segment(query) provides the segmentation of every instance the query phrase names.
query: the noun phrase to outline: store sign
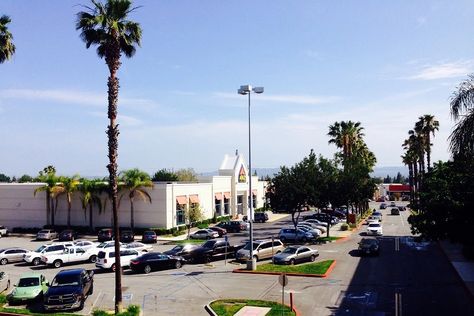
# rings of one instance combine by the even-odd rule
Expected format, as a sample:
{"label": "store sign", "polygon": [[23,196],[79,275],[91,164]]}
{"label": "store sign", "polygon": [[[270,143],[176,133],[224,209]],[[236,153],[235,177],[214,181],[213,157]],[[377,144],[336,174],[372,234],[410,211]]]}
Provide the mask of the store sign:
{"label": "store sign", "polygon": [[239,172],[238,181],[240,183],[245,183],[246,181],[246,175],[245,170],[243,165],[242,165]]}

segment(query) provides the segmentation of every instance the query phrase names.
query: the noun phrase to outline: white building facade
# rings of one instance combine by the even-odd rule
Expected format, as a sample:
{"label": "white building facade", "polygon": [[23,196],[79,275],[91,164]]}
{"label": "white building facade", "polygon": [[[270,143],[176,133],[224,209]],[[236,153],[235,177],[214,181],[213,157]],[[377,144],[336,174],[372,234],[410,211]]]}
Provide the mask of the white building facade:
{"label": "white building facade", "polygon": [[[249,178],[248,169],[242,155],[225,155],[217,175],[199,177],[198,183],[168,182],[155,182],[153,188],[147,189],[153,203],[149,203],[138,199],[134,199],[134,213],[135,227],[148,228],[163,228],[167,229],[185,224],[185,210],[192,206],[197,206],[201,209],[204,219],[223,216],[237,218],[248,214],[250,199],[253,203],[253,208],[263,207],[265,202],[266,182],[258,180],[258,176],[252,176],[252,192],[249,192]],[[30,183],[22,184],[12,183],[10,184],[0,184],[0,225],[4,225],[10,228],[19,227],[27,228],[36,227],[40,228],[49,223],[46,208],[46,192],[40,192],[34,193],[36,189],[45,185],[41,183]],[[89,210],[82,209],[81,192],[75,192],[73,196],[71,214],[71,226],[89,226]],[[106,208],[100,212],[96,207],[93,211],[92,219],[94,227],[106,227],[112,225],[112,217],[111,204],[109,201]],[[119,224],[123,227],[130,226],[130,203],[126,191],[119,205]],[[65,196],[58,199],[58,207],[55,213],[55,225],[67,225],[67,206]]]}

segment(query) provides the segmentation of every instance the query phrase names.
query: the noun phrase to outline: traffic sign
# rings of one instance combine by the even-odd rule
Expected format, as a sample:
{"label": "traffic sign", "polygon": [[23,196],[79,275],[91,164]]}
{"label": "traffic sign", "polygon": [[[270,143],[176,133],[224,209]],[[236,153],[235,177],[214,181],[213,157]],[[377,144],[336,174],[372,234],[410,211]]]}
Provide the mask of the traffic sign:
{"label": "traffic sign", "polygon": [[288,278],[285,273],[282,273],[279,277],[279,282],[284,288],[288,283]]}

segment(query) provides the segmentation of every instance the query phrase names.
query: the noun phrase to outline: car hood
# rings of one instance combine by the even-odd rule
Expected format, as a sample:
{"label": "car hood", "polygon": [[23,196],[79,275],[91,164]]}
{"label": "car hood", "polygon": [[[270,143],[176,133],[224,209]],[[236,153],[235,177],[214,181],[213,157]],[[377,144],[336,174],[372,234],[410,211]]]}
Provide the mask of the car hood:
{"label": "car hood", "polygon": [[47,292],[46,295],[49,296],[57,295],[72,294],[80,294],[81,292],[81,287],[76,285],[71,285],[67,286],[64,286],[50,287]]}
{"label": "car hood", "polygon": [[13,297],[33,297],[37,296],[42,289],[41,286],[32,286],[28,287],[16,287],[12,293]]}

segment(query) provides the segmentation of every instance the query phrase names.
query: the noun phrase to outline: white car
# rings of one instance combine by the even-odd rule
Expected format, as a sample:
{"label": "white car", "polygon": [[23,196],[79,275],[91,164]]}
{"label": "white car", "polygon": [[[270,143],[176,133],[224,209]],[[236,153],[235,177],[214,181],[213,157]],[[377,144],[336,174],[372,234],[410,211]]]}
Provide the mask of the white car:
{"label": "white car", "polygon": [[62,267],[61,266],[66,263],[75,263],[88,261],[93,263],[96,262],[97,256],[96,254],[92,252],[92,248],[87,251],[80,247],[75,246],[73,247],[69,247],[63,250],[63,253],[58,253],[60,254],[55,253],[45,254],[41,256],[41,261],[45,264],[49,266],[53,266],[56,268]]}
{"label": "white car", "polygon": [[75,240],[74,242],[74,246],[80,247],[85,250],[87,250],[91,248],[97,247],[99,243],[90,241],[88,240]]}
{"label": "white car", "polygon": [[366,224],[377,223],[379,223],[380,222],[378,217],[373,216],[369,216],[366,221]]}
{"label": "white car", "polygon": [[74,243],[70,242],[65,242],[67,243],[59,243],[47,244],[40,246],[37,250],[28,252],[24,255],[23,260],[26,262],[32,264],[36,266],[40,264],[41,262],[41,257],[44,255],[53,254],[51,253],[59,254],[63,253],[64,249],[68,247],[72,247]]}
{"label": "white car", "polygon": [[129,249],[135,250],[139,252],[144,252],[142,253],[148,252],[153,250],[153,247],[150,245],[144,244],[140,242],[133,242],[124,246],[124,248]]}
{"label": "white car", "polygon": [[372,222],[374,223],[370,223],[367,228],[367,235],[381,235],[383,234],[382,225],[381,226],[380,222]]}
{"label": "white car", "polygon": [[[99,251],[96,263],[95,264],[97,268],[103,269],[107,269],[115,272],[116,267],[115,262],[115,252],[113,248],[108,249]],[[120,266],[125,267],[130,266],[130,261],[138,257],[139,255],[138,251],[130,249],[121,248],[120,253]]]}
{"label": "white car", "polygon": [[318,226],[318,228],[324,229],[324,233],[327,229],[327,223],[319,221],[320,220],[314,219],[308,219],[304,221],[303,222],[303,223],[306,222],[310,223],[314,225]]}
{"label": "white car", "polygon": [[8,236],[8,228],[2,225],[0,225],[0,237],[4,236]]}
{"label": "white car", "polygon": [[300,231],[301,230],[305,232],[309,232],[310,233],[316,238],[320,237],[321,233],[322,235],[321,231],[318,230],[314,228],[304,225],[302,225],[298,224],[297,227]]}
{"label": "white car", "polygon": [[313,223],[303,221],[298,223],[298,226],[306,226],[310,228],[314,229],[320,232],[321,234],[326,232],[326,228],[319,226]]}

